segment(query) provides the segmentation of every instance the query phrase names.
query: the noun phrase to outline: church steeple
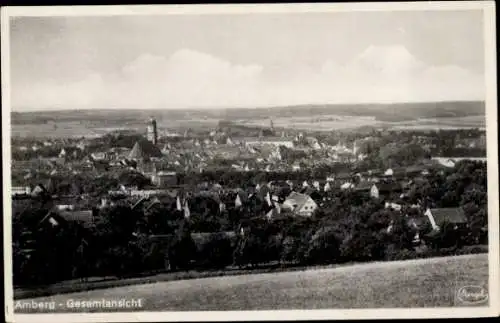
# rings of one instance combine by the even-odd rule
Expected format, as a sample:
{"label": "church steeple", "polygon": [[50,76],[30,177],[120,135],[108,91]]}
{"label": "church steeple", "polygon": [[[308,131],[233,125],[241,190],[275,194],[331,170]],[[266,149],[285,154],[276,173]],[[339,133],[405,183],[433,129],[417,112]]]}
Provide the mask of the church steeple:
{"label": "church steeple", "polygon": [[147,140],[151,142],[155,145],[157,144],[158,135],[157,130],[157,125],[156,120],[152,117],[151,116],[147,129]]}

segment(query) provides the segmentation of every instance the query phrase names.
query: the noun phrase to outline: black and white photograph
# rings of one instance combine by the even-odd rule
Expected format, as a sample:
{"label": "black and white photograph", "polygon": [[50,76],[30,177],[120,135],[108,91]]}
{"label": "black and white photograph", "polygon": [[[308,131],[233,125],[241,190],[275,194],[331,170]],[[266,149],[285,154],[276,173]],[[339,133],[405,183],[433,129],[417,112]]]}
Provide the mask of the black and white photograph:
{"label": "black and white photograph", "polygon": [[6,317],[13,322],[244,320],[393,318],[498,316],[499,312],[499,240],[495,12],[493,1],[455,2],[427,2],[408,3],[278,4],[243,5],[2,7],[2,117]]}

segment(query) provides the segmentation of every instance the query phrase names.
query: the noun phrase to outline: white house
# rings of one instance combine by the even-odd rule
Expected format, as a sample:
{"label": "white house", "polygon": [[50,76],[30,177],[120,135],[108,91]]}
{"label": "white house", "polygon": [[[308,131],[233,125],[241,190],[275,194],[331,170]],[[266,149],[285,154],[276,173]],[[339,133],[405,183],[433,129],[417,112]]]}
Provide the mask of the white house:
{"label": "white house", "polygon": [[130,194],[131,196],[144,197],[148,197],[165,194],[167,194],[170,192],[167,190],[157,189],[153,189],[151,190],[130,190]]}
{"label": "white house", "polygon": [[64,205],[60,204],[61,205],[56,205],[56,209],[59,211],[70,211],[74,210],[75,206],[71,204]]}
{"label": "white house", "polygon": [[339,187],[343,190],[351,189],[354,188],[354,184],[350,182],[345,182],[347,183],[344,183]]}
{"label": "white house", "polygon": [[400,204],[389,202],[385,202],[385,208],[390,209],[396,210],[397,211],[401,211],[402,206]]}
{"label": "white house", "polygon": [[12,186],[11,189],[11,194],[12,196],[19,195],[29,195],[31,192],[31,190],[29,186],[25,186],[20,187],[16,186]]}
{"label": "white house", "polygon": [[291,210],[294,213],[301,216],[311,216],[318,207],[315,201],[308,195],[295,192],[292,192],[286,199],[283,204],[283,208]]}
{"label": "white house", "polygon": [[91,157],[95,160],[104,160],[108,157],[107,156],[106,152],[95,152],[91,154]]}
{"label": "white house", "polygon": [[289,138],[275,137],[264,137],[262,138],[250,138],[246,140],[245,140],[247,145],[253,146],[260,145],[282,146],[288,147],[286,148],[291,148],[295,147],[293,141],[288,139]]}

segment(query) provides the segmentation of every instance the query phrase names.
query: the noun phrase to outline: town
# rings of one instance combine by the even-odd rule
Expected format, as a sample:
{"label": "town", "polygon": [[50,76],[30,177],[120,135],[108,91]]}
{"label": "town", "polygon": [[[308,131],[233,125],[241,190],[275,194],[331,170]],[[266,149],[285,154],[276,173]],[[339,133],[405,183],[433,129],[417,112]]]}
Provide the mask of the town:
{"label": "town", "polygon": [[194,269],[203,270],[307,265],[403,259],[484,251],[487,245],[487,203],[486,138],[484,130],[474,129],[434,130],[378,130],[341,132],[321,132],[276,128],[271,118],[267,127],[251,127],[228,121],[220,121],[218,127],[209,130],[189,129],[179,133],[162,129],[153,118],[144,122],[144,131],[116,130],[95,138],[12,138],[12,196],[14,285],[19,286],[41,285],[68,279],[111,276],[122,277],[148,273]]}

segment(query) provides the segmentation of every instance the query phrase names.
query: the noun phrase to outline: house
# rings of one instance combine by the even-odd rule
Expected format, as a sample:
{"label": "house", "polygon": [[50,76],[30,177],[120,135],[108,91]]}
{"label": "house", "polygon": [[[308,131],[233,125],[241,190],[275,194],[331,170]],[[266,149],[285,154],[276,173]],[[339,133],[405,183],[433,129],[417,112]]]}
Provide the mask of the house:
{"label": "house", "polygon": [[47,193],[47,189],[41,184],[39,184],[35,186],[31,192],[31,195],[34,196],[41,196]]}
{"label": "house", "polygon": [[431,159],[434,160],[438,162],[439,164],[440,165],[448,168],[452,168],[454,167],[456,162],[451,158],[435,157]]}
{"label": "house", "polygon": [[402,205],[397,203],[389,202],[385,202],[385,207],[386,209],[390,209],[398,211],[401,211],[402,207]]}
{"label": "house", "polygon": [[23,195],[29,195],[31,192],[31,188],[28,186],[12,186],[11,189],[11,194],[12,196]]}
{"label": "house", "polygon": [[62,148],[58,156],[60,157],[58,158],[64,158],[67,154],[65,149],[63,148]]}
{"label": "house", "polygon": [[52,157],[49,158],[41,157],[39,159],[41,163],[43,163],[49,167],[50,168],[54,168],[58,166],[64,166],[66,163],[66,158]]}
{"label": "house", "polygon": [[343,163],[349,163],[354,161],[358,158],[355,156],[350,152],[348,151],[338,151],[337,153],[333,155],[333,158],[337,161]]}
{"label": "house", "polygon": [[357,185],[354,188],[356,192],[369,192],[369,195],[373,198],[378,198],[379,196],[379,191],[376,185],[376,184],[373,183],[368,181],[362,181]]}
{"label": "house", "polygon": [[68,223],[75,222],[80,224],[86,228],[90,227],[94,225],[94,220],[96,216],[96,211],[92,210],[80,210],[76,211],[72,210],[68,211],[64,211],[50,210],[39,222],[39,224],[49,223],[52,227],[56,227],[64,223]]}
{"label": "house", "polygon": [[100,172],[102,172],[109,171],[110,167],[109,163],[107,161],[103,160],[95,160],[92,162],[92,166],[93,170]]}
{"label": "house", "polygon": [[91,154],[92,159],[95,160],[105,160],[109,157],[108,156],[106,152],[95,152]]}
{"label": "house", "polygon": [[157,186],[162,187],[174,185],[178,185],[178,179],[177,174],[176,172],[160,171],[158,172],[153,174],[151,178],[153,184]]}
{"label": "house", "polygon": [[66,210],[64,211],[59,211],[57,214],[65,220],[65,221],[70,222],[76,222],[87,228],[93,226],[96,213],[92,210]]}
{"label": "house", "polygon": [[352,179],[352,175],[350,173],[346,172],[338,172],[334,177],[335,181],[345,182],[353,180]]}
{"label": "house", "polygon": [[381,182],[373,185],[372,189],[371,187],[370,195],[375,198],[378,198],[382,196],[387,197],[394,193],[402,193],[403,191],[403,187],[397,182]]}
{"label": "house", "polygon": [[428,175],[429,173],[428,169],[426,167],[418,165],[414,166],[410,166],[406,168],[405,172],[407,176],[411,176],[424,175]]}
{"label": "house", "polygon": [[318,207],[315,201],[308,195],[295,192],[292,192],[286,199],[283,204],[283,209],[288,209],[292,211],[297,215],[304,216],[311,216]]}
{"label": "house", "polygon": [[435,231],[439,231],[441,226],[445,223],[449,223],[453,225],[457,228],[460,226],[467,226],[467,219],[464,212],[462,208],[436,208],[434,209],[428,208],[424,214],[426,215],[430,222],[432,227]]}
{"label": "house", "polygon": [[73,211],[75,208],[76,207],[72,204],[58,204],[55,206],[58,211]]}
{"label": "house", "polygon": [[170,191],[169,190],[161,189],[152,189],[148,190],[131,190],[130,192],[130,196],[143,197],[147,198],[153,196],[165,195],[169,195]]}
{"label": "house", "polygon": [[356,186],[351,182],[346,182],[340,185],[340,189],[345,190],[353,189]]}
{"label": "house", "polygon": [[280,215],[281,213],[281,207],[279,203],[272,202],[273,206],[266,212],[265,217],[270,220]]}
{"label": "house", "polygon": [[310,197],[315,201],[319,201],[322,200],[323,197],[319,190],[312,187],[308,187],[304,188],[299,192]]}
{"label": "house", "polygon": [[280,137],[263,137],[259,138],[248,138],[243,141],[249,146],[259,146],[263,145],[280,146],[284,146],[288,148],[293,148],[294,146],[294,142],[288,138]]}

